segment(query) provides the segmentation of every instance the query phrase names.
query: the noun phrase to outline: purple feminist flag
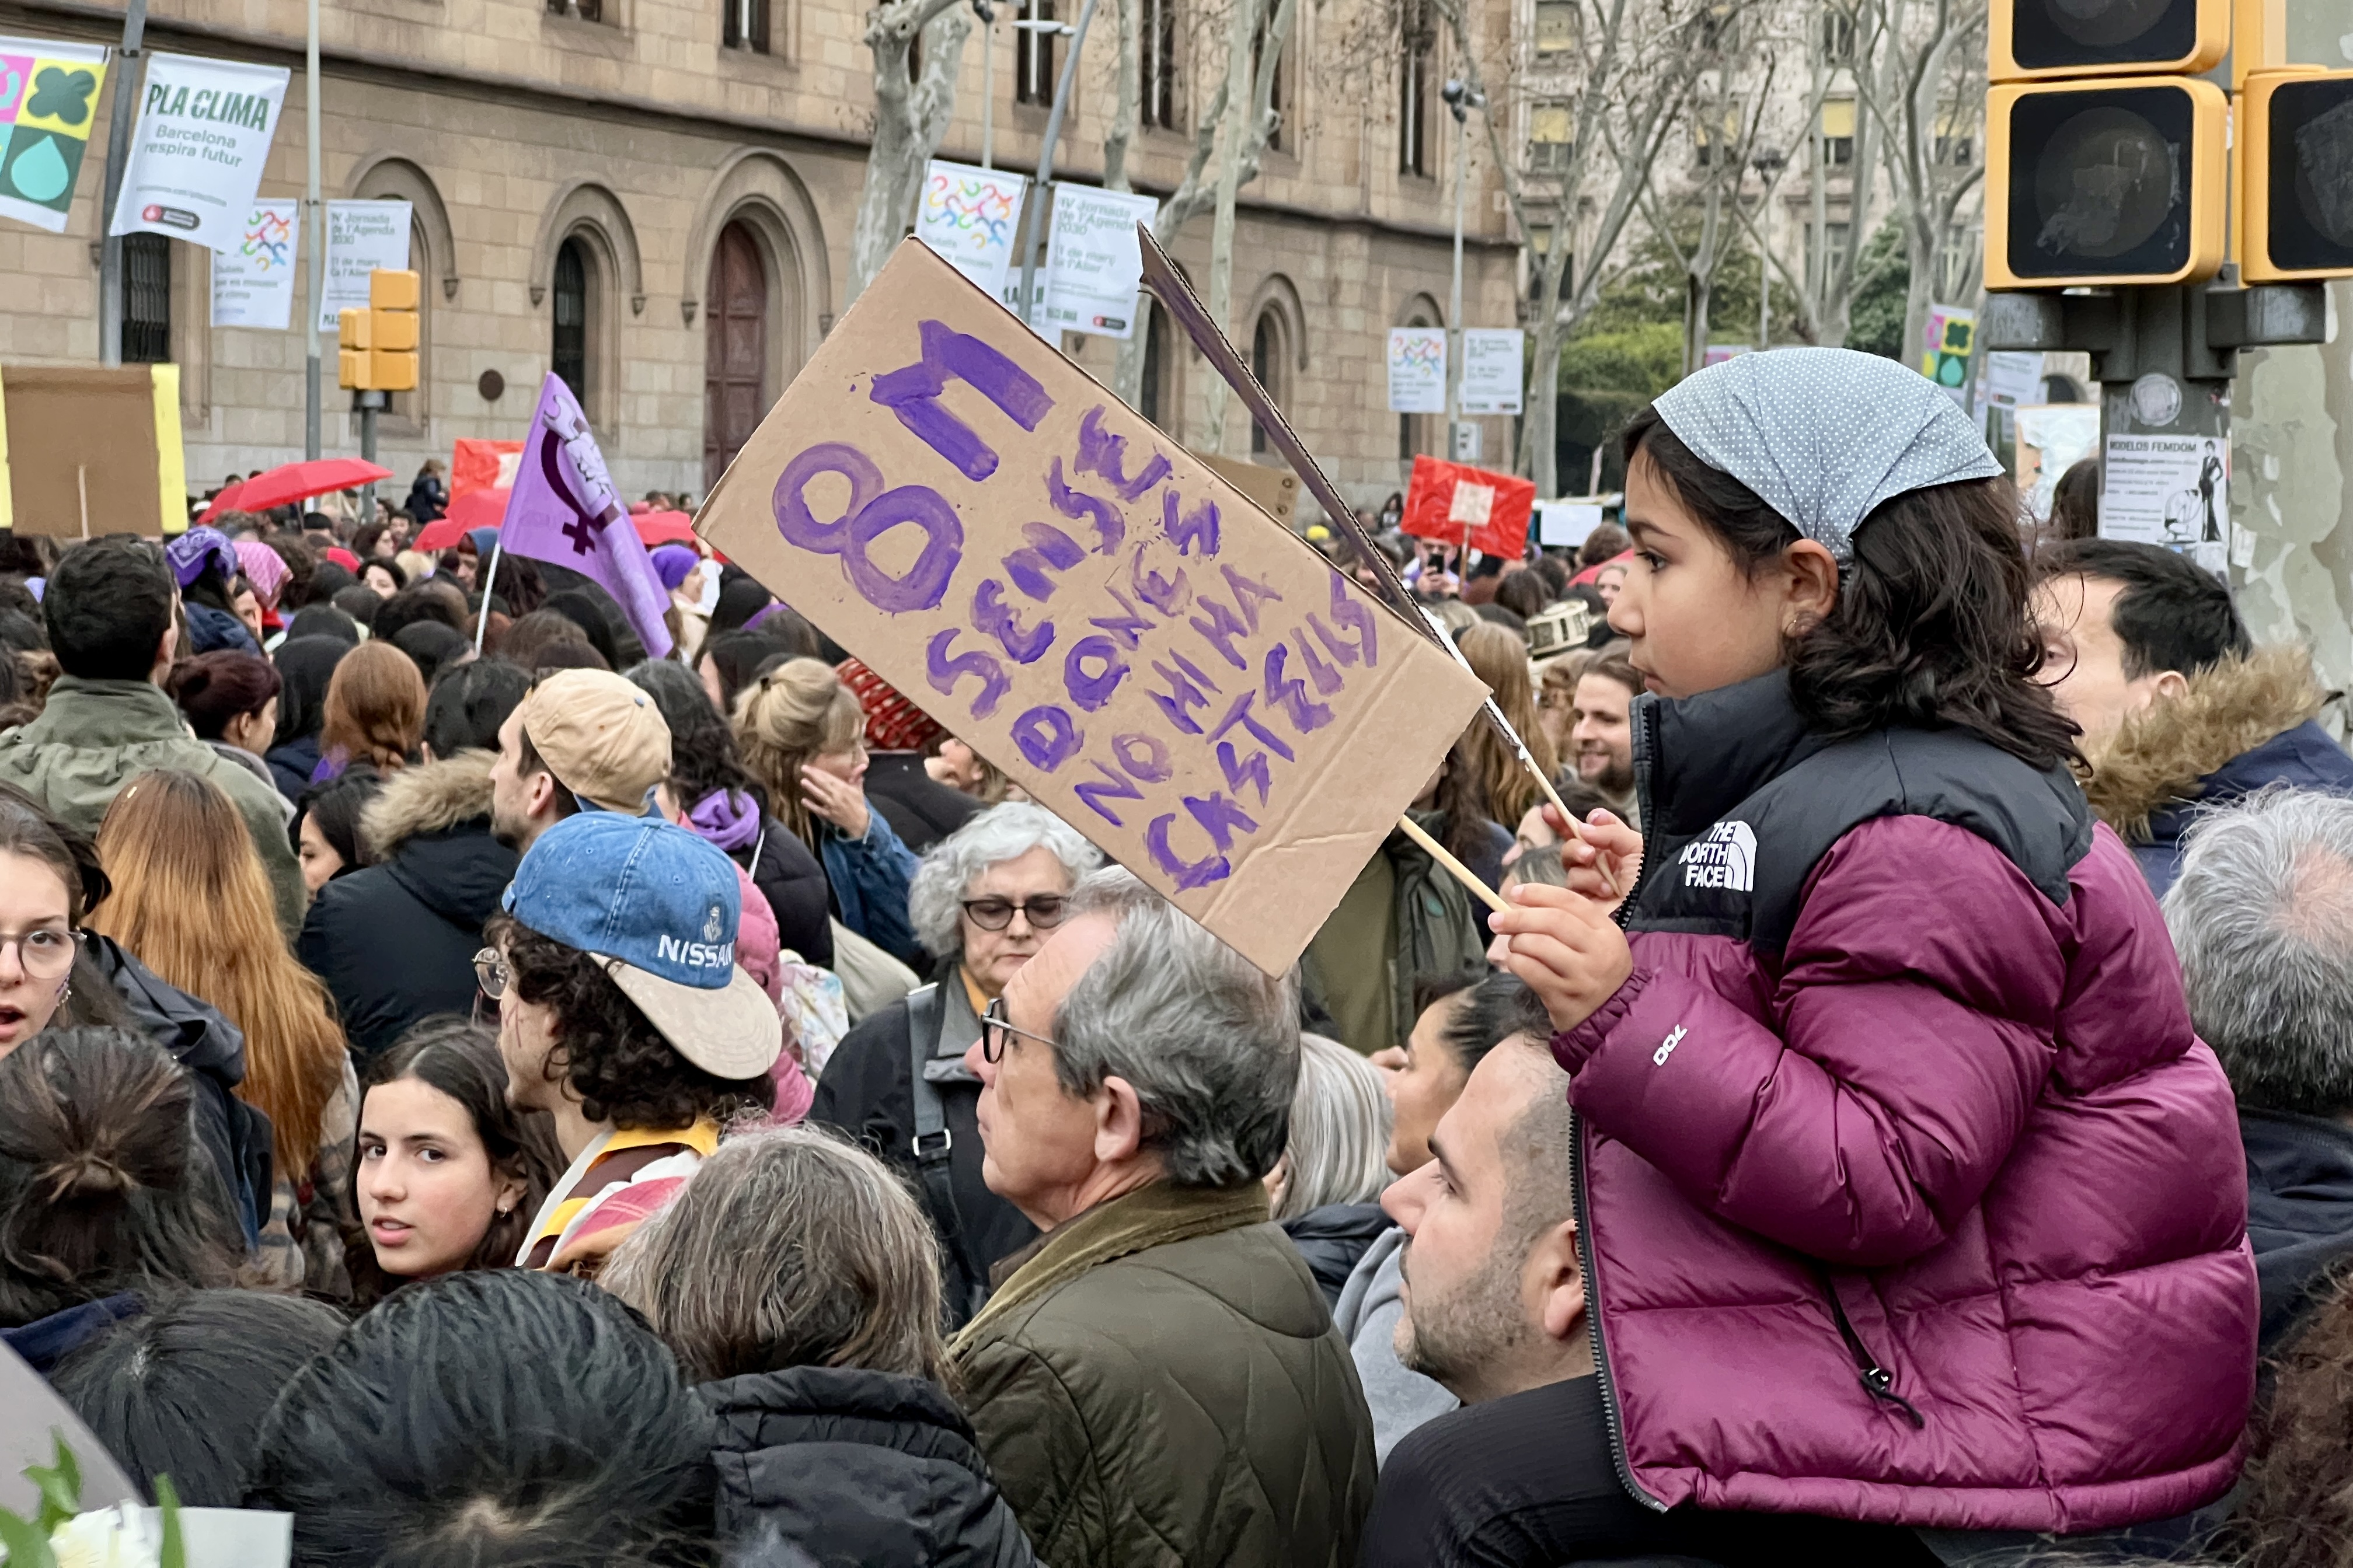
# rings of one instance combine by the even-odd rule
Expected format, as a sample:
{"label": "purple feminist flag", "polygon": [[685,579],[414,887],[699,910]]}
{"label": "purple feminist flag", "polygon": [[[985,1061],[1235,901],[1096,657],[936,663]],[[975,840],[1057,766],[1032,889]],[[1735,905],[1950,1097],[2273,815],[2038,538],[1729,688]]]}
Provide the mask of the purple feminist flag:
{"label": "purple feminist flag", "polygon": [[505,513],[500,543],[505,552],[570,568],[597,581],[620,606],[649,658],[664,658],[673,646],[663,617],[670,599],[617,493],[587,422],[570,389],[551,373],[545,378]]}

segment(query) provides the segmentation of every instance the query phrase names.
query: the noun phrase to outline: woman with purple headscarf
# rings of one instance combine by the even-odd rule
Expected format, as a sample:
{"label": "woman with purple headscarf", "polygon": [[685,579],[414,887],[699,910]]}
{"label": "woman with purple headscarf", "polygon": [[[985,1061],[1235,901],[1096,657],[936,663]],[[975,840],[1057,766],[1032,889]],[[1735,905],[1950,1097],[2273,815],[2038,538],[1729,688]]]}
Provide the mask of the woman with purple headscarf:
{"label": "woman with purple headscarf", "polygon": [[234,584],[241,572],[237,553],[225,534],[214,527],[195,525],[165,546],[165,555],[183,595],[191,655],[224,650],[262,654],[259,643],[234,611]]}
{"label": "woman with purple headscarf", "polygon": [[696,551],[683,544],[663,544],[651,551],[649,557],[670,595],[678,623],[673,631],[681,659],[691,665],[710,623],[704,586],[706,578],[704,563]]}

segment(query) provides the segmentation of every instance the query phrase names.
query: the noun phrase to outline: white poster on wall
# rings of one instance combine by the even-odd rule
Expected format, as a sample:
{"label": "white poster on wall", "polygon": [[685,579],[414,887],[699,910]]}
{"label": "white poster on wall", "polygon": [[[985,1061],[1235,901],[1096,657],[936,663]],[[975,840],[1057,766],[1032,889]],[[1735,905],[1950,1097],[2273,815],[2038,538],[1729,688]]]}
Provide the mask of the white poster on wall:
{"label": "white poster on wall", "polygon": [[1444,413],[1446,402],[1447,335],[1443,328],[1389,328],[1387,358],[1388,403],[1390,412],[1405,414]]}
{"label": "white poster on wall", "polygon": [[1512,415],[1521,413],[1525,331],[1515,329],[1466,329],[1462,334],[1463,363],[1459,393],[1459,408],[1463,415]]}
{"label": "white poster on wall", "polygon": [[2211,573],[2221,574],[2228,564],[2231,538],[2227,470],[2229,458],[2227,440],[2211,436],[2135,434],[2109,434],[2104,442],[2098,530],[2100,537],[2159,544],[2189,555]]}
{"label": "white poster on wall", "polygon": [[212,285],[211,326],[284,331],[290,326],[293,300],[300,203],[288,200],[257,202],[251,208],[237,244],[214,253],[211,268]]}
{"label": "white poster on wall", "polygon": [[915,226],[916,237],[994,298],[1002,300],[1018,230],[1026,180],[1020,175],[935,160],[929,163]]}
{"label": "white poster on wall", "polygon": [[325,279],[318,326],[322,332],[337,331],[341,310],[369,306],[369,273],[376,269],[405,270],[410,266],[411,204],[405,201],[328,201]]}
{"label": "white poster on wall", "polygon": [[148,57],[144,85],[110,235],[143,231],[169,235],[220,252],[238,244],[256,195],[290,73],[290,69],[160,53]]}
{"label": "white poster on wall", "polygon": [[1134,334],[1143,264],[1135,225],[1153,221],[1159,207],[1155,197],[1058,182],[1054,187],[1051,234],[1048,250],[1043,329],[1125,339]]}

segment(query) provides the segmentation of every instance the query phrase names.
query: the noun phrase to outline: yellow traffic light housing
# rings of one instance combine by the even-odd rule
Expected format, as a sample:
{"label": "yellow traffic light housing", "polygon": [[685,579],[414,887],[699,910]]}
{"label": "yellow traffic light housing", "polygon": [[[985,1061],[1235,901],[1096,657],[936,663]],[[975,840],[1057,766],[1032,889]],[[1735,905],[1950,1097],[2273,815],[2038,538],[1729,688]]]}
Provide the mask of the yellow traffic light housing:
{"label": "yellow traffic light housing", "polygon": [[2066,77],[2205,72],[2222,61],[2232,44],[2232,0],[1992,0],[1989,20],[1989,73],[1994,82]]}
{"label": "yellow traffic light housing", "polygon": [[1996,289],[2197,282],[2211,278],[2224,261],[2227,229],[2228,100],[2220,87],[2195,78],[2147,77],[1999,85],[1988,94],[1985,286]]}
{"label": "yellow traffic light housing", "polygon": [[2293,281],[2353,275],[2353,71],[2325,72],[2311,68],[2253,73],[2244,80],[2237,135],[2240,269],[2248,283]]}
{"label": "yellow traffic light housing", "polygon": [[417,385],[419,334],[419,279],[416,271],[378,269],[370,274],[370,307],[345,309],[339,312],[339,384],[348,389],[391,392],[413,390]]}

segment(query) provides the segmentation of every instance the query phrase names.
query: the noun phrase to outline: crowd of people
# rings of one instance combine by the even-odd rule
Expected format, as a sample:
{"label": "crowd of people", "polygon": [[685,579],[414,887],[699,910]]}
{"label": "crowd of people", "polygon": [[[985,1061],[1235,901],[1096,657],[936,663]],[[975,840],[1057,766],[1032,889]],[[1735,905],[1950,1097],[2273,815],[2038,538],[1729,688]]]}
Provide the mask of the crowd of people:
{"label": "crowd of people", "polygon": [[2353,772],[2307,651],[2254,643],[2221,583],[2157,546],[2039,536],[1967,417],[1909,370],[1844,351],[1782,351],[1706,369],[1631,420],[1624,515],[1572,554],[1468,563],[1386,531],[1373,541],[1525,741],[1541,779],[1482,721],[1454,743],[1409,813],[1482,889],[1398,830],[1372,857],[1289,974],[1257,970],[735,567],[694,547],[663,562],[678,650],[652,660],[600,589],[478,540],[420,556],[392,522],[227,512],[174,540],[0,542],[0,1334],[149,1496],[290,1513],[295,1564],[1492,1564],[2181,1561],[2323,1568],[2353,1534]]}

